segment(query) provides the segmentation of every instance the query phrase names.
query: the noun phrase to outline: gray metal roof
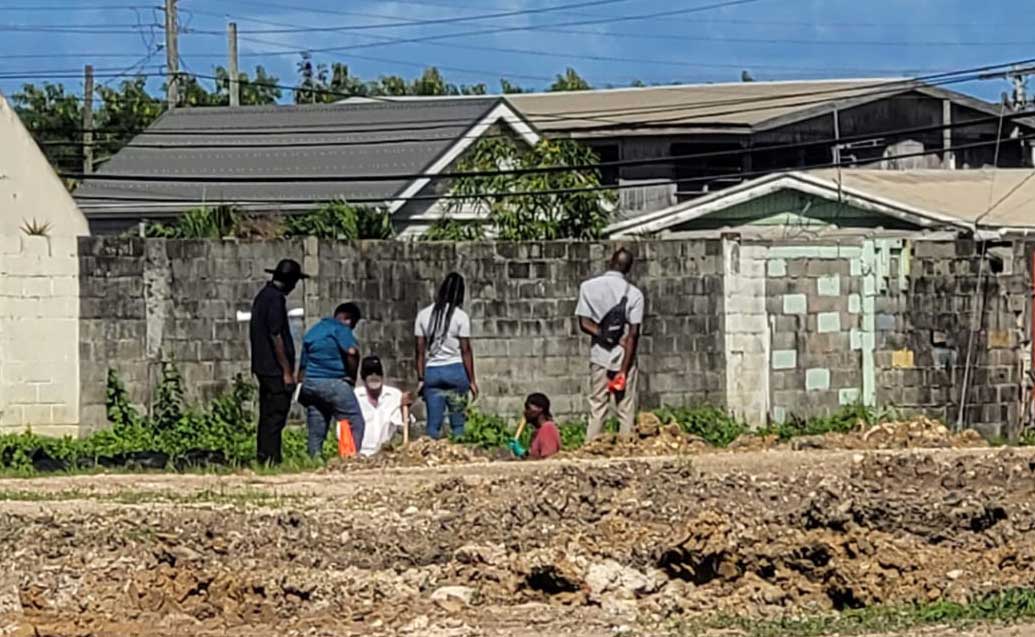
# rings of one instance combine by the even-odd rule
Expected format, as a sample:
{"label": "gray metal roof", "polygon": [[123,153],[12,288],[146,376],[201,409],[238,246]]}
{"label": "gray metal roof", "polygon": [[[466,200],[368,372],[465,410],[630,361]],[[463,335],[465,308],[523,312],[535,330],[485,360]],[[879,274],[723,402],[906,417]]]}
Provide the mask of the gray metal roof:
{"label": "gray metal roof", "polygon": [[[431,102],[381,102],[289,106],[182,108],[166,113],[82,184],[73,194],[88,217],[174,214],[198,205],[273,200],[287,202],[324,201],[340,197],[355,201],[390,200],[413,180],[329,182],[283,182],[284,177],[413,175],[422,172],[492,110],[501,100],[493,98],[443,100]],[[206,183],[178,182],[116,181],[104,176],[129,175],[198,177]],[[221,176],[240,178],[279,178],[278,183],[220,183],[211,179]],[[277,208],[276,204],[257,207]]]}

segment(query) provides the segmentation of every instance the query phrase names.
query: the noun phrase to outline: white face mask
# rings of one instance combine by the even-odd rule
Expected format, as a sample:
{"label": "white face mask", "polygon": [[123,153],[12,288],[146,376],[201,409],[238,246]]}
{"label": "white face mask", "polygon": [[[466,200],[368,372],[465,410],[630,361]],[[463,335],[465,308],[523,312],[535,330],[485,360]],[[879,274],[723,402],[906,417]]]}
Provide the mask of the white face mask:
{"label": "white face mask", "polygon": [[381,380],[370,380],[365,383],[368,390],[373,391],[377,391],[381,389],[383,384]]}

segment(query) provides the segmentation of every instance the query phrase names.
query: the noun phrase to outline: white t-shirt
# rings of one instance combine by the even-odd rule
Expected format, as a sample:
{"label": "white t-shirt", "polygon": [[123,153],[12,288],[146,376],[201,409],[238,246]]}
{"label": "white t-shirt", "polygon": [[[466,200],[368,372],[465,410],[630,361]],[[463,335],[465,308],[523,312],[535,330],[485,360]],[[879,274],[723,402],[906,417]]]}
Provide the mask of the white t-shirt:
{"label": "white t-shirt", "polygon": [[360,454],[364,456],[372,456],[378,452],[382,446],[389,442],[404,425],[401,408],[402,394],[401,390],[386,385],[382,387],[381,393],[376,404],[371,401],[366,388],[362,383],[354,391],[361,408],[365,423],[364,435],[360,450]]}
{"label": "white t-shirt", "polygon": [[[620,272],[609,271],[604,274],[583,282],[580,288],[577,306],[575,312],[576,316],[588,318],[598,324],[605,314],[618,304],[623,295],[627,295],[626,316],[627,324],[639,325],[643,322],[644,308],[644,295],[638,288],[628,283],[625,277]],[[610,371],[620,371],[625,349],[620,345],[610,350],[594,343],[591,349],[591,363],[604,367]]]}
{"label": "white t-shirt", "polygon": [[433,343],[431,333],[431,322],[434,305],[423,308],[418,314],[415,323],[415,336],[424,336],[427,341],[426,367],[434,367],[462,363],[460,344],[460,338],[471,338],[471,324],[469,316],[460,308],[455,308],[449,325],[445,332]]}

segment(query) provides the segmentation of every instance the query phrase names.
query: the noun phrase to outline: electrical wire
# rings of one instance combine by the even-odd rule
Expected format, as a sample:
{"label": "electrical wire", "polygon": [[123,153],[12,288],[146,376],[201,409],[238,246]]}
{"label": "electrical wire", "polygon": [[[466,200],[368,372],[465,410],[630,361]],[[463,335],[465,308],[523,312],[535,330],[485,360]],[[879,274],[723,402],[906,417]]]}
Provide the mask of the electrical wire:
{"label": "electrical wire", "polygon": [[[735,115],[772,108],[765,103],[796,97],[829,96],[824,99],[779,104],[780,108],[817,105],[837,101],[841,98],[862,99],[875,98],[916,88],[939,86],[977,79],[991,69],[1032,62],[1028,60],[980,67],[909,79],[879,82],[862,86],[852,85],[826,89],[770,95],[747,99],[729,98],[667,105],[617,109],[596,109],[558,113],[526,113],[526,118],[532,121],[578,121],[592,119],[591,115],[600,113],[615,116],[653,114],[676,111],[686,112],[700,108],[705,109],[728,104],[742,105],[762,103],[762,107],[736,108],[721,112],[707,113],[708,117]],[[243,135],[250,131],[260,135],[283,134],[297,134],[308,129],[323,132],[334,130],[356,133],[423,130],[448,127],[440,124],[469,124],[469,118],[432,119],[423,118],[418,120],[399,120],[396,124],[416,124],[412,126],[400,126],[365,128],[331,129],[325,126],[271,125],[258,129],[223,127],[218,130],[196,129],[183,129],[175,131],[149,130],[148,135]],[[356,97],[350,94],[331,90],[309,89],[273,84],[270,87],[293,91],[307,90],[326,95],[345,97]],[[627,122],[616,122],[617,126],[627,128],[635,126]],[[353,121],[351,126],[361,126],[365,122]],[[680,119],[693,119],[693,115],[682,115]],[[213,76],[199,76],[205,79],[217,79]],[[868,92],[861,92],[870,88],[876,89]],[[492,95],[483,99],[493,99]]]}
{"label": "electrical wire", "polygon": [[[349,198],[350,202],[356,204],[381,204],[391,201],[404,201],[470,200],[476,198],[505,198],[519,196],[537,196],[614,191],[642,188],[642,184],[610,184],[575,188],[563,188],[528,191],[501,191],[459,195],[455,194],[416,195],[405,197],[393,195],[382,197],[363,197]],[[840,167],[858,167],[860,162],[833,162],[813,166],[761,171],[752,171],[726,174],[652,181],[652,185],[677,185],[726,179],[741,179],[776,174],[782,174]],[[167,204],[183,204],[185,200],[173,198],[120,196],[78,195],[76,199],[81,202],[102,201],[111,204],[115,202]],[[928,150],[884,156],[860,163],[864,164],[991,146],[995,141],[985,141]],[[311,205],[319,202],[309,199],[242,198],[232,201],[236,205],[283,205],[288,204]],[[86,178],[100,178],[97,174],[61,173],[63,177],[79,179]],[[1034,134],[1018,138],[1025,140],[1035,138]]]}
{"label": "electrical wire", "polygon": [[[597,162],[591,164],[474,171],[456,171],[433,174],[422,173],[351,175],[278,175],[256,176],[224,175],[157,175],[122,173],[96,173],[90,174],[66,172],[60,173],[62,177],[78,179],[90,178],[113,182],[212,184],[227,184],[306,183],[361,183],[407,181],[419,179],[440,180],[462,178],[482,178],[565,172],[583,172],[607,167],[639,165],[642,160],[621,160],[617,162]],[[897,155],[891,155],[864,161],[836,162],[818,167],[852,166],[891,159],[923,156],[948,152],[958,149],[976,148],[996,144],[997,140],[987,140]],[[765,175],[774,171],[740,172],[694,178],[671,180],[667,183],[690,181],[711,181],[724,178],[739,178],[750,174]],[[1018,136],[1017,140],[1035,139],[1035,133]],[[665,157],[663,164],[682,159],[678,157]],[[694,158],[708,157],[708,153],[688,156]],[[660,180],[655,183],[665,183]]]}
{"label": "electrical wire", "polygon": [[[662,157],[605,161],[585,164],[518,169],[495,172],[491,175],[571,172],[657,165],[690,160],[729,158],[778,151],[796,150],[806,148],[825,147],[835,143],[844,143],[968,128],[1000,120],[998,115],[945,125],[934,125],[874,131],[864,134],[786,143],[698,153],[667,155]],[[211,149],[229,150],[246,149],[263,149],[323,147],[376,146],[443,141],[457,142],[464,139],[486,139],[485,135],[478,136],[441,137],[430,139],[413,138],[408,140],[404,139],[276,144],[210,144],[188,145],[138,144],[132,142],[121,147],[161,150],[182,150],[187,151]],[[71,141],[41,142],[43,147],[86,147],[84,143]],[[354,177],[358,181],[396,180],[397,175],[385,179],[361,177]],[[1011,114],[1010,120],[1035,114],[1034,110],[1028,112]],[[94,141],[93,146],[105,145],[103,141]],[[505,138],[505,133],[494,136]]]}

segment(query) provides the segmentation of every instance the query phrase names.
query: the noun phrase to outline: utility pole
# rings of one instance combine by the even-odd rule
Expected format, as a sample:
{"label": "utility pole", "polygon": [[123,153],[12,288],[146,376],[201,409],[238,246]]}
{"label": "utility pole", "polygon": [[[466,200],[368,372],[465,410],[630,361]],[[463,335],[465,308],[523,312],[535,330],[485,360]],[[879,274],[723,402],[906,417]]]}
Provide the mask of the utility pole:
{"label": "utility pole", "polygon": [[165,0],[165,36],[167,84],[167,103],[170,110],[176,108],[179,102],[178,81],[178,63],[179,59],[177,38],[178,34],[178,25],[176,4],[177,0]]}
{"label": "utility pole", "polygon": [[228,25],[229,73],[229,103],[231,107],[236,107],[240,105],[240,91],[238,61],[237,30],[237,24],[231,21]]}
{"label": "utility pole", "polygon": [[93,104],[94,82],[94,69],[92,65],[85,65],[84,90],[82,113],[83,172],[88,174],[93,172]]}

